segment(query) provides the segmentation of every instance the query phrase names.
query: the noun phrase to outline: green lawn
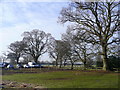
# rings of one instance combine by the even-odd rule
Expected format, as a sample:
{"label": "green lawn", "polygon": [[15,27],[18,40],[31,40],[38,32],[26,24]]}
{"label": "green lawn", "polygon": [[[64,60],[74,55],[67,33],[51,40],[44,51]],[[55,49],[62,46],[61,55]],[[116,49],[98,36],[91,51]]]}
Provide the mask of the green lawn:
{"label": "green lawn", "polygon": [[55,71],[53,72],[48,72],[27,74],[19,74],[7,75],[3,75],[3,80],[8,80],[21,82],[28,83],[37,84],[38,86],[38,84],[48,88],[118,88],[118,77],[117,73],[111,73],[95,72],[90,72],[74,71]]}

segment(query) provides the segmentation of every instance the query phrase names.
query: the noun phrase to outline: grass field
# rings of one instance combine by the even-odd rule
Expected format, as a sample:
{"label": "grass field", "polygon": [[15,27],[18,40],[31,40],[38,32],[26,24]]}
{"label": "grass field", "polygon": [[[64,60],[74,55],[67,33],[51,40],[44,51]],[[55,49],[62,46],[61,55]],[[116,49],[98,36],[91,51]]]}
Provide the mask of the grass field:
{"label": "grass field", "polygon": [[41,85],[47,88],[118,88],[118,77],[119,77],[117,73],[113,73],[99,72],[101,71],[97,72],[91,71],[90,72],[88,71],[84,72],[86,71],[73,71],[69,70],[71,71],[53,71],[49,72],[33,73],[25,73],[19,74],[21,73],[9,75],[3,75],[3,80],[8,80],[20,82],[29,83],[39,85]]}

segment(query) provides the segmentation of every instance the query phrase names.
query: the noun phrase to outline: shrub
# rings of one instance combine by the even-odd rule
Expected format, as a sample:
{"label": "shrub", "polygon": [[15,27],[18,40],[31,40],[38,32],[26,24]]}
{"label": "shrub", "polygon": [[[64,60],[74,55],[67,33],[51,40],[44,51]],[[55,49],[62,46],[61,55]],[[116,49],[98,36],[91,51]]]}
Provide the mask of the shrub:
{"label": "shrub", "polygon": [[97,61],[96,63],[96,67],[103,67],[103,62],[101,61]]}
{"label": "shrub", "polygon": [[108,59],[108,64],[111,70],[113,70],[115,68],[119,69],[120,67],[120,57],[113,56],[109,56]]}

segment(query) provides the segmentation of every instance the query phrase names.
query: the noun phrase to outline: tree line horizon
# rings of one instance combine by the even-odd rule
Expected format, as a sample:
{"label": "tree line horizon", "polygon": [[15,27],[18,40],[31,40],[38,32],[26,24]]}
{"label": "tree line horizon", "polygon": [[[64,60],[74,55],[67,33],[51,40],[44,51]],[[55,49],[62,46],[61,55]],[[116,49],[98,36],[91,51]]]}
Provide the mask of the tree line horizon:
{"label": "tree line horizon", "polygon": [[76,61],[81,61],[84,65],[84,69],[86,68],[97,58],[101,59],[103,64],[103,70],[107,71],[110,70],[109,60],[108,57],[112,55],[116,57],[119,57],[119,46],[120,40],[116,35],[118,34],[120,25],[118,5],[120,4],[120,2],[114,2],[114,0],[110,0],[109,2],[82,2],[78,1],[71,1],[71,2],[68,7],[63,7],[58,18],[58,22],[62,24],[64,24],[68,22],[71,23],[67,28],[66,33],[62,33],[61,40],[55,40],[55,38],[49,33],[45,33],[44,31],[37,29],[35,29],[29,32],[27,31],[22,34],[23,39],[21,40],[23,41],[17,41],[10,44],[8,48],[10,50],[8,56],[9,56],[13,55],[17,61],[18,64],[19,62],[19,58],[22,56],[26,58],[30,57],[37,63],[40,56],[47,52],[49,54],[50,58],[53,58],[57,67],[59,62],[60,67],[61,69],[62,63],[63,62],[67,62],[65,61],[70,60],[72,69],[73,69],[73,66]]}

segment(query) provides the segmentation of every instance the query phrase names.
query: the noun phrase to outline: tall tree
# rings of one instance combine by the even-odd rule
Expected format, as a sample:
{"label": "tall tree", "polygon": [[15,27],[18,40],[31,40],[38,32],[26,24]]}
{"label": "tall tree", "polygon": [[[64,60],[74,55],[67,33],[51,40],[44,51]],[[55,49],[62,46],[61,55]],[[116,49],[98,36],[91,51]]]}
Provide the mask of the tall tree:
{"label": "tall tree", "polygon": [[4,51],[0,57],[0,62],[5,62],[7,59],[7,53],[5,52]]}
{"label": "tall tree", "polygon": [[29,32],[24,32],[23,35],[23,41],[27,46],[25,50],[25,53],[31,55],[36,63],[38,62],[38,58],[43,54],[46,52],[47,52],[47,46],[49,45],[50,37],[51,39],[51,34],[47,33],[46,33],[43,31],[41,31],[37,29],[33,30]]}
{"label": "tall tree", "polygon": [[59,54],[57,48],[57,44],[55,39],[51,40],[51,42],[48,48],[48,51],[49,57],[55,60],[55,65],[58,66],[58,60]]}
{"label": "tall tree", "polygon": [[108,50],[108,45],[109,45],[117,41],[113,38],[114,33],[118,31],[119,25],[120,24],[119,21],[120,21],[119,18],[118,6],[120,3],[120,2],[114,2],[114,0],[110,0],[108,3],[108,0],[105,1],[107,2],[104,2],[101,0],[98,2],[81,2],[76,0],[72,2],[71,3],[68,8],[63,8],[61,12],[61,16],[59,18],[60,22],[64,23],[68,21],[70,22],[74,22],[76,25],[76,26],[80,27],[79,30],[85,32],[83,35],[88,35],[88,38],[83,38],[81,38],[85,40],[86,39],[86,43],[87,42],[95,44],[99,44],[100,45],[102,49],[102,53],[101,54],[103,57],[103,70],[109,70],[108,61],[108,54],[107,56]]}
{"label": "tall tree", "polygon": [[0,57],[0,62],[4,62],[6,59],[6,57],[2,55]]}
{"label": "tall tree", "polygon": [[22,55],[24,50],[26,46],[22,41],[17,41],[15,42],[10,44],[8,48],[10,50],[8,54],[8,58],[12,58],[11,57],[15,59],[17,62],[18,63],[19,63],[19,59],[21,55]]}
{"label": "tall tree", "polygon": [[25,54],[21,57],[23,57],[23,63],[27,63],[32,61],[33,62],[34,61],[32,56],[29,54]]}
{"label": "tall tree", "polygon": [[58,64],[59,63],[61,69],[61,67],[63,62],[66,58],[66,56],[68,53],[69,49],[69,45],[66,41],[58,40],[54,40],[52,44],[51,42],[51,45],[49,47],[49,53],[50,57],[54,59],[56,62],[56,67]]}
{"label": "tall tree", "polygon": [[94,53],[92,47],[91,46],[93,45],[86,43],[83,39],[82,41],[80,37],[82,37],[81,34],[78,29],[73,30],[75,29],[72,27],[68,27],[68,28],[65,34],[63,34],[63,40],[68,41],[66,42],[70,43],[71,49],[71,53],[70,58],[71,56],[70,61],[71,59],[71,64],[75,63],[74,62],[79,60],[80,61],[84,64],[84,69],[86,69],[88,65],[88,64],[90,61],[91,60],[92,62],[91,56],[92,58],[94,54],[92,53]]}

